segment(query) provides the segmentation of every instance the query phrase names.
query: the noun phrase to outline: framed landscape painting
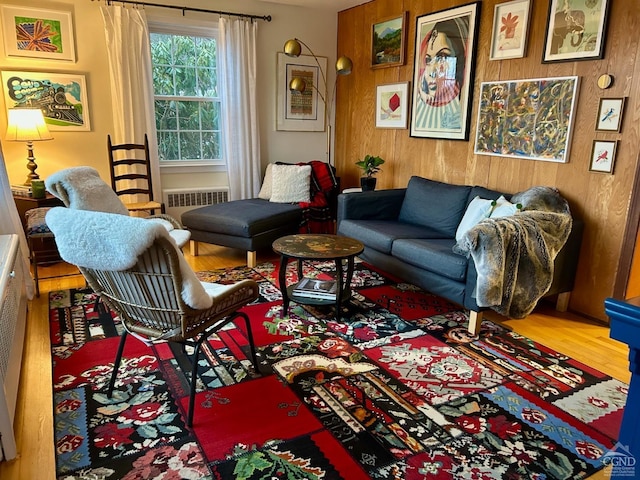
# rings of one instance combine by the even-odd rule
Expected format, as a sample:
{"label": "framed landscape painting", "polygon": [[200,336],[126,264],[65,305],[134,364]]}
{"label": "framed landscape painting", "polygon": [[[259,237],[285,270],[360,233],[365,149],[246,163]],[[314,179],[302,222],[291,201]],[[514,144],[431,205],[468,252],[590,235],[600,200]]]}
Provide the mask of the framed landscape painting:
{"label": "framed landscape painting", "polygon": [[480,89],[475,147],[474,153],[479,154],[564,163],[568,161],[571,135],[576,105],[579,79],[577,76],[566,77],[546,78],[491,82],[482,82]]}
{"label": "framed landscape painting", "polygon": [[39,58],[51,60],[60,60],[75,61],[75,55],[72,17],[71,12],[51,10],[10,5],[3,5],[1,9],[2,19],[2,26],[6,55],[12,57],[24,57]]}
{"label": "framed landscape painting", "polygon": [[19,107],[38,108],[42,110],[48,128],[52,131],[90,131],[86,83],[84,75],[56,73],[7,71],[2,71],[2,79],[6,109]]}
{"label": "framed landscape painting", "polygon": [[543,54],[543,63],[568,61],[600,59],[603,57],[607,18],[610,0],[554,0],[550,0],[545,43]]}
{"label": "framed landscape painting", "polygon": [[460,140],[468,140],[469,136],[468,128],[473,88],[473,73],[481,2],[474,2],[466,5],[420,16],[416,21],[416,30],[410,132],[410,136],[415,137]]}
{"label": "framed landscape painting", "polygon": [[404,65],[405,60],[406,40],[406,20],[409,12],[404,12],[403,14],[383,20],[372,25],[371,56],[371,68],[380,68]]}

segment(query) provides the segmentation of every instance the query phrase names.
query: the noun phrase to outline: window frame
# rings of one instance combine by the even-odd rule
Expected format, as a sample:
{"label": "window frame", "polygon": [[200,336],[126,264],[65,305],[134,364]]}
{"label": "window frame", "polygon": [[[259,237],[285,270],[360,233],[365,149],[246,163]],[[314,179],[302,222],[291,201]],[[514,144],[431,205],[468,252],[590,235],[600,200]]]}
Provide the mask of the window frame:
{"label": "window frame", "polygon": [[[225,139],[224,131],[225,127],[222,114],[219,119],[220,135],[220,145],[221,159],[181,160],[159,160],[160,169],[174,173],[192,173],[227,172],[227,163],[224,157],[224,150],[223,146]],[[206,37],[215,39],[219,44],[219,31],[217,25],[211,24],[206,26],[202,25],[191,25],[179,22],[173,23],[169,23],[165,18],[161,21],[148,19],[149,34],[161,34]],[[206,97],[212,98],[220,104],[221,114],[223,109],[223,97],[221,90],[219,63],[217,65],[216,72],[218,76],[218,97]],[[161,95],[156,95],[154,90],[153,100],[154,102],[154,123],[155,121],[155,101],[159,99],[177,98],[173,96]],[[195,97],[185,96],[178,98],[193,99],[203,98],[201,97]],[[150,61],[153,68],[153,60],[150,56]]]}

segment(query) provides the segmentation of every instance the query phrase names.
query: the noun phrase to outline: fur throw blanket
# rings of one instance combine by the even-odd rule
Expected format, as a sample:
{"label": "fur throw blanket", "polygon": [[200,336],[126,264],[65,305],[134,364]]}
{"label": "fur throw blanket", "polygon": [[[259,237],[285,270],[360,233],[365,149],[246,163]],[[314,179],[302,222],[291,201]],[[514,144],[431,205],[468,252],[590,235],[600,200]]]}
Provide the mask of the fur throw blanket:
{"label": "fur throw blanket", "polygon": [[62,201],[66,207],[75,209],[114,213],[128,216],[129,212],[110,186],[104,182],[94,168],[86,166],[81,166],[61,170],[48,177],[45,182],[47,190]]}
{"label": "fur throw blanket", "polygon": [[[156,238],[162,237],[171,238],[165,227],[159,223],[141,218],[109,213],[97,212],[59,207],[54,207],[46,213],[46,224],[54,234],[60,255],[67,262],[77,266],[96,270],[121,271],[134,267],[139,256],[152,245]],[[181,296],[185,303],[195,309],[205,309],[211,307],[213,300],[184,258],[181,252],[178,252],[183,283]]]}
{"label": "fur throw blanket", "polygon": [[467,232],[454,248],[454,252],[473,257],[478,275],[476,291],[476,302],[481,307],[489,307],[501,314],[513,318],[524,318],[534,309],[538,301],[551,288],[554,272],[554,260],[567,240],[572,228],[572,219],[567,201],[559,193],[557,189],[549,187],[534,187],[512,196],[511,202],[522,204],[521,211],[511,216],[483,220]]}

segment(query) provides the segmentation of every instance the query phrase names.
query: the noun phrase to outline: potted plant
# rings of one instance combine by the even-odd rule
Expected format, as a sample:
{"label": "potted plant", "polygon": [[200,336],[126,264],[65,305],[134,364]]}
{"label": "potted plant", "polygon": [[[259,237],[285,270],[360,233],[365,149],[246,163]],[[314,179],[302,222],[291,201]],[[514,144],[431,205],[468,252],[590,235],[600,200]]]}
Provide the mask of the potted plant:
{"label": "potted plant", "polygon": [[381,170],[381,165],[385,163],[385,160],[378,156],[374,156],[367,154],[362,160],[355,162],[355,165],[362,169],[364,176],[360,180],[361,186],[363,191],[371,191],[375,189],[377,179],[373,176]]}

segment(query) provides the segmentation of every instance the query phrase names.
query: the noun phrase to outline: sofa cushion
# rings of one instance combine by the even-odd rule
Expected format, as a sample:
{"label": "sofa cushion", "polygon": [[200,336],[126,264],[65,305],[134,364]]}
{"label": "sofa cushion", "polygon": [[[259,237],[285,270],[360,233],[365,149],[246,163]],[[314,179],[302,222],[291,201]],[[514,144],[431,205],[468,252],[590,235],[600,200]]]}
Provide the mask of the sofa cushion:
{"label": "sofa cushion", "polygon": [[265,200],[270,200],[272,193],[272,173],[273,163],[269,163],[266,168],[262,185],[258,195],[258,198]]}
{"label": "sofa cushion", "polygon": [[478,196],[471,201],[466,210],[460,223],[457,228],[455,238],[458,242],[466,232],[482,220],[488,218],[491,212],[493,200],[485,199]]}
{"label": "sofa cushion", "polygon": [[512,196],[509,194],[505,194],[501,192],[494,190],[489,189],[485,187],[479,186],[473,186],[469,192],[468,203],[469,203],[477,196],[486,199],[492,200],[496,200],[500,197],[503,196],[508,199]]}
{"label": "sofa cushion", "polygon": [[312,167],[309,165],[294,165],[274,164],[271,170],[272,181],[270,201],[277,203],[310,202],[310,184]]}
{"label": "sofa cushion", "polygon": [[190,229],[244,237],[251,237],[256,234],[271,230],[290,223],[299,225],[302,217],[302,210],[298,204],[280,203],[275,203],[260,199],[245,199],[197,208],[184,213],[181,217],[181,221],[186,228]]}
{"label": "sofa cushion", "polygon": [[379,220],[342,220],[339,225],[337,234],[357,239],[366,246],[387,254],[391,253],[392,245],[397,239],[410,238],[443,238],[442,234],[429,228],[395,221]]}
{"label": "sofa cushion", "polygon": [[468,261],[466,257],[453,253],[452,248],[455,243],[455,239],[400,239],[393,242],[393,246],[391,252],[394,257],[417,267],[430,271],[457,281],[465,281]]}
{"label": "sofa cushion", "polygon": [[490,218],[498,218],[503,217],[510,216],[514,214],[518,211],[518,205],[507,201],[503,195],[496,201],[496,206],[491,210],[490,214]]}
{"label": "sofa cushion", "polygon": [[445,237],[454,238],[457,227],[461,220],[467,205],[468,196],[471,187],[467,186],[447,184],[415,176],[410,179],[399,215],[399,221],[424,226],[439,232]]}

